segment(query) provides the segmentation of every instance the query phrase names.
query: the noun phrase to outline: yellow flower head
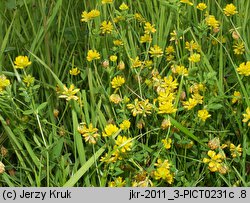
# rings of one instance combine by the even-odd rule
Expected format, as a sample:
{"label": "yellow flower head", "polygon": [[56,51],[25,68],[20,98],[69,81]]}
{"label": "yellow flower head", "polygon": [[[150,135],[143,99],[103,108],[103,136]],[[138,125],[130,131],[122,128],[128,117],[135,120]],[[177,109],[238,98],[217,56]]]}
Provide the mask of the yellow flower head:
{"label": "yellow flower head", "polygon": [[210,158],[205,158],[203,159],[203,163],[208,163],[208,169],[212,172],[216,172],[216,171],[220,172],[221,167],[223,166],[222,163],[222,162],[225,157],[225,156],[220,153],[216,154],[216,152],[211,150],[209,150],[207,154]]}
{"label": "yellow flower head", "polygon": [[225,8],[223,9],[226,16],[231,16],[236,14],[237,13],[239,12],[237,11],[235,6],[231,3],[232,4],[227,4]]}
{"label": "yellow flower head", "polygon": [[245,63],[241,63],[237,69],[237,71],[238,71],[240,75],[249,76],[250,74],[250,61],[249,61]]}
{"label": "yellow flower head", "polygon": [[81,20],[83,22],[87,22],[99,16],[100,16],[100,11],[96,10],[96,9],[92,10],[90,12],[84,11],[82,12],[81,17],[82,17]]}
{"label": "yellow flower head", "polygon": [[108,124],[105,128],[103,133],[102,131],[102,135],[105,137],[108,137],[113,135],[114,134],[119,130],[116,125],[110,124]]}
{"label": "yellow flower head", "polygon": [[115,142],[116,144],[115,148],[119,150],[119,152],[124,153],[128,151],[131,151],[132,143],[132,139],[130,138],[125,137],[127,136],[123,136],[119,135],[116,140]]}
{"label": "yellow flower head", "polygon": [[100,59],[100,55],[99,52],[98,52],[95,50],[89,50],[87,54],[87,59],[89,62],[95,60]]}
{"label": "yellow flower head", "polygon": [[110,61],[114,62],[117,61],[117,56],[115,55],[111,55],[110,57]]}
{"label": "yellow flower head", "polygon": [[232,99],[232,103],[235,104],[236,102],[240,101],[241,97],[241,93],[238,91],[234,91],[233,98]]}
{"label": "yellow flower head", "polygon": [[201,10],[202,11],[206,9],[207,7],[208,6],[204,3],[200,3],[197,5],[197,9]]}
{"label": "yellow flower head", "polygon": [[[248,107],[247,106],[246,112],[244,115],[243,113],[244,119],[241,121],[245,123],[249,121],[250,118],[250,108]],[[250,122],[248,124],[248,126],[250,126]]]}
{"label": "yellow flower head", "polygon": [[151,47],[149,52],[151,55],[151,57],[161,57],[163,55],[163,51],[162,48],[161,48],[157,45],[153,45],[155,46]]}
{"label": "yellow flower head", "polygon": [[125,79],[121,76],[117,76],[113,78],[111,82],[112,88],[117,89],[121,87],[125,82]]}
{"label": "yellow flower head", "polygon": [[137,97],[134,101],[134,103],[127,104],[127,108],[131,110],[131,112],[134,117],[138,114],[142,114],[145,118],[147,114],[151,114],[152,106],[152,104],[150,104],[148,99],[147,99],[143,101],[138,101]]}
{"label": "yellow flower head", "polygon": [[191,110],[192,109],[198,104],[196,99],[190,98],[188,99],[190,100],[183,102],[183,104],[184,108],[188,110]]}
{"label": "yellow flower head", "polygon": [[72,100],[77,100],[79,99],[75,94],[81,90],[79,89],[75,89],[75,87],[72,83],[70,86],[70,88],[67,88],[64,84],[64,91],[63,89],[61,96],[60,94],[59,98],[65,98],[67,101]]}
{"label": "yellow flower head", "polygon": [[174,53],[175,53],[175,51],[174,47],[170,45],[171,46],[166,47],[165,51],[167,55]]}
{"label": "yellow flower head", "polygon": [[171,148],[171,144],[172,142],[171,138],[166,138],[168,139],[162,139],[162,143],[163,143],[165,149],[170,149]]}
{"label": "yellow flower head", "polygon": [[146,22],[145,18],[143,18],[141,14],[137,13],[135,13],[134,16],[135,19],[141,23],[145,23]]}
{"label": "yellow flower head", "polygon": [[85,141],[85,142],[89,142],[91,144],[96,144],[98,137],[99,137],[101,136],[97,133],[98,131],[98,129],[93,127],[93,124],[91,123],[90,122],[89,127],[85,127],[87,126],[84,124],[80,124],[77,129],[80,134],[84,137]]}
{"label": "yellow flower head", "polygon": [[189,60],[190,61],[195,63],[200,61],[200,54],[195,53],[193,54],[188,58]]}
{"label": "yellow flower head", "polygon": [[77,68],[73,68],[69,71],[70,75],[76,76],[76,75],[80,74],[80,70],[76,67]]}
{"label": "yellow flower head", "polygon": [[128,10],[129,9],[128,5],[123,2],[119,7],[120,10],[125,11],[123,10]]}
{"label": "yellow flower head", "polygon": [[30,65],[31,65],[32,62],[30,62],[27,56],[20,56],[16,57],[14,62],[15,66],[13,66],[17,69],[22,69]]}
{"label": "yellow flower head", "polygon": [[245,47],[243,42],[238,42],[233,45],[234,50],[233,48],[234,54],[239,55],[240,55],[244,54],[245,50]]}
{"label": "yellow flower head", "polygon": [[188,76],[188,69],[181,65],[179,65],[175,67],[175,71],[178,75],[187,76]]}
{"label": "yellow flower head", "polygon": [[128,130],[130,128],[131,122],[129,120],[125,120],[119,125],[122,130]]}
{"label": "yellow flower head", "polygon": [[174,106],[172,102],[168,101],[164,102],[161,102],[159,103],[158,114],[171,114],[176,112],[177,110]]}
{"label": "yellow flower head", "polygon": [[114,40],[113,43],[115,46],[120,46],[124,45],[123,41],[121,40]]}
{"label": "yellow flower head", "polygon": [[198,113],[198,117],[204,122],[205,122],[207,118],[211,117],[211,116],[206,109],[202,109],[204,110],[199,110]]}
{"label": "yellow flower head", "polygon": [[141,62],[138,56],[134,59],[131,59],[133,69],[134,68],[143,66],[142,65],[142,60]]}
{"label": "yellow flower head", "polygon": [[144,28],[145,35],[146,34],[155,33],[156,32],[156,28],[155,30],[154,25],[150,24],[152,23],[146,22]]}
{"label": "yellow flower head", "polygon": [[188,40],[185,44],[185,48],[189,50],[191,52],[194,50],[198,50],[196,51],[200,52],[200,47],[198,43],[194,42],[194,40],[191,40],[189,43]]}
{"label": "yellow flower head", "polygon": [[105,33],[110,34],[112,32],[113,28],[113,26],[111,22],[110,21],[106,22],[108,21],[103,21],[101,24],[101,29],[100,27],[102,34],[107,34]]}
{"label": "yellow flower head", "polygon": [[116,178],[114,179],[116,180],[109,182],[108,187],[124,187],[126,183],[126,181],[121,178],[123,177],[118,176],[120,177]]}
{"label": "yellow flower head", "polygon": [[217,20],[216,19],[213,15],[208,15],[206,18],[206,24],[211,27],[215,29],[219,28],[219,21]]}
{"label": "yellow flower head", "polygon": [[152,40],[152,38],[150,34],[144,34],[144,35],[140,37],[140,43],[150,43]]}
{"label": "yellow flower head", "polygon": [[239,157],[242,155],[242,151],[241,144],[240,144],[236,147],[232,142],[229,146],[230,152],[231,152],[231,156],[234,158]]}
{"label": "yellow flower head", "polygon": [[164,160],[164,161],[163,163],[161,159],[158,159],[156,164],[154,165],[158,167],[157,168],[154,172],[155,173],[153,173],[156,180],[162,179],[163,180],[170,184],[174,183],[173,182],[174,175],[175,174],[171,173],[170,168],[170,164],[168,160]]}
{"label": "yellow flower head", "polygon": [[0,75],[0,92],[4,90],[6,86],[7,87],[9,84],[10,86],[10,81],[11,80],[7,79],[5,75]]}

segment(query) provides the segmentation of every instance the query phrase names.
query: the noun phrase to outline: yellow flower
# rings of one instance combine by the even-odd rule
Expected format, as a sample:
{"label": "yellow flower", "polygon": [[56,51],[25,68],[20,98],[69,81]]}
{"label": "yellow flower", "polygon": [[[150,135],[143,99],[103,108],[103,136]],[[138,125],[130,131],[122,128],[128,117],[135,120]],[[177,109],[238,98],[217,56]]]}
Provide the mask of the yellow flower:
{"label": "yellow flower", "polygon": [[235,6],[231,3],[232,4],[227,4],[225,8],[223,9],[226,16],[236,15],[234,14],[238,13]]}
{"label": "yellow flower", "polygon": [[157,45],[153,45],[155,46],[151,47],[149,52],[151,55],[151,57],[161,57],[163,54],[163,50]]}
{"label": "yellow flower", "polygon": [[106,137],[111,136],[117,132],[119,130],[116,125],[110,124],[108,124],[105,128],[103,133],[102,131],[102,136]]}
{"label": "yellow flower", "polygon": [[100,55],[99,52],[98,52],[95,50],[89,50],[87,54],[87,59],[88,61],[92,61],[95,60],[100,59]]}
{"label": "yellow flower", "polygon": [[216,18],[212,15],[208,15],[206,18],[206,24],[211,27],[215,29],[219,28],[219,21],[215,19]]}
{"label": "yellow flower", "polygon": [[156,32],[156,28],[155,30],[154,25],[150,24],[152,23],[146,22],[144,28],[145,35],[146,34],[155,33]]}
{"label": "yellow flower", "polygon": [[134,104],[130,103],[131,104],[127,104],[127,108],[132,110],[131,111],[131,112],[134,117],[138,114],[142,114],[145,118],[147,114],[151,114],[152,106],[152,104],[150,104],[148,99],[147,99],[143,101],[138,101],[137,97],[134,101]]}
{"label": "yellow flower", "polygon": [[207,7],[208,6],[204,3],[200,3],[197,5],[197,9],[201,10],[202,11],[206,9]]}
{"label": "yellow flower", "polygon": [[7,76],[3,75],[0,75],[0,92],[2,92],[5,88],[6,87],[9,85],[10,85],[10,80],[5,77]]}
{"label": "yellow flower", "polygon": [[24,75],[23,82],[27,84],[27,88],[28,87],[32,84],[33,84],[35,80],[34,76],[33,78],[30,74],[26,76],[25,77]]}
{"label": "yellow flower", "polygon": [[67,88],[64,84],[64,91],[62,91],[62,94],[58,97],[60,98],[64,98],[68,101],[74,99],[72,100],[76,100],[80,99],[76,96],[74,95],[81,89],[73,89],[76,87],[72,84],[71,83],[70,88]]}
{"label": "yellow flower", "polygon": [[98,129],[93,127],[93,125],[94,124],[90,123],[88,129],[85,124],[80,124],[77,129],[80,134],[84,137],[85,141],[85,142],[89,142],[91,144],[96,144],[98,137],[99,137],[101,136],[97,133],[98,131]]}
{"label": "yellow flower", "polygon": [[150,34],[144,34],[144,35],[140,37],[140,43],[148,43],[146,42],[150,43],[152,40],[152,38]]}
{"label": "yellow flower", "polygon": [[111,102],[116,103],[114,104],[119,104],[122,100],[122,98],[117,94],[112,94],[109,98]]}
{"label": "yellow flower", "polygon": [[113,3],[113,0],[102,0],[102,4]]}
{"label": "yellow flower", "polygon": [[31,65],[32,62],[30,62],[27,56],[20,56],[16,57],[14,62],[15,66],[13,66],[17,69],[22,69],[30,65]]}
{"label": "yellow flower", "polygon": [[175,53],[175,51],[174,47],[170,45],[171,46],[166,47],[165,51],[167,55],[174,53]]}
{"label": "yellow flower", "polygon": [[131,124],[129,120],[125,120],[118,126],[123,130],[128,130],[129,129]]}
{"label": "yellow flower", "polygon": [[184,3],[192,6],[194,4],[188,0],[180,0],[181,3]]}
{"label": "yellow flower", "polygon": [[241,93],[238,91],[234,91],[234,92],[232,100],[233,105],[234,104],[240,100],[241,98]]}
{"label": "yellow flower", "polygon": [[117,56],[115,55],[111,55],[110,57],[110,61],[114,62],[117,61]]}
{"label": "yellow flower", "polygon": [[113,26],[111,22],[110,21],[106,22],[108,21],[103,21],[101,24],[101,28],[100,28],[102,32],[102,34],[107,34],[105,33],[110,34],[112,32],[113,28]]}
{"label": "yellow flower", "polygon": [[95,9],[93,10],[92,10],[89,12],[83,11],[81,15],[82,18],[81,19],[82,22],[87,22],[99,16],[100,15],[100,11],[99,11]]}
{"label": "yellow flower", "polygon": [[125,79],[124,78],[120,76],[117,76],[113,78],[111,82],[112,88],[117,89],[122,86],[125,82]]}
{"label": "yellow flower", "polygon": [[142,66],[142,62],[140,61],[138,55],[135,59],[131,59],[132,65],[133,68],[140,67]]}
{"label": "yellow flower", "polygon": [[180,65],[178,66],[176,66],[175,70],[178,75],[188,76],[188,72],[187,68],[183,67],[185,66]]}
{"label": "yellow flower", "polygon": [[198,93],[194,93],[192,96],[193,99],[196,100],[197,104],[202,104],[203,102],[203,96],[202,96]]}
{"label": "yellow flower", "polygon": [[123,182],[122,176],[121,178],[120,176],[113,181],[109,182],[108,187],[124,187],[126,183],[125,179]]}
{"label": "yellow flower", "polygon": [[[245,123],[248,122],[249,118],[250,120],[250,108],[248,107],[247,106],[246,113],[247,114],[243,114],[244,118],[242,121]],[[250,121],[248,124],[249,128],[250,126]]]}
{"label": "yellow flower", "polygon": [[168,101],[166,102],[160,102],[159,105],[158,114],[171,114],[176,112],[177,110],[178,109],[174,108],[174,106],[172,102]]}
{"label": "yellow flower", "polygon": [[189,100],[184,102],[183,103],[184,108],[188,110],[190,110],[195,107],[198,103],[196,102],[198,101],[192,98],[189,98]]}
{"label": "yellow flower", "polygon": [[123,2],[119,7],[120,10],[125,11],[123,10],[128,10],[129,9],[128,5]]}
{"label": "yellow flower", "polygon": [[238,42],[233,45],[234,50],[233,48],[234,54],[239,55],[240,55],[244,54],[245,50],[245,47],[243,42]]}
{"label": "yellow flower", "polygon": [[231,155],[233,158],[240,157],[242,155],[242,151],[241,144],[240,144],[236,147],[235,145],[231,143],[229,147],[230,149]]}
{"label": "yellow flower", "polygon": [[118,152],[125,153],[128,151],[131,151],[132,143],[132,139],[130,138],[125,137],[127,136],[123,136],[119,135],[116,140],[115,143],[116,143],[115,150],[116,148],[120,151]]}
{"label": "yellow flower", "polygon": [[125,19],[125,17],[120,15],[121,16],[116,16],[113,20],[114,23],[118,23],[118,22],[126,20]]}
{"label": "yellow flower", "polygon": [[198,113],[198,117],[204,122],[205,122],[207,118],[211,117],[211,116],[206,109],[202,109],[204,110],[199,110]]}
{"label": "yellow flower", "polygon": [[155,173],[153,173],[156,180],[162,179],[163,180],[170,184],[174,183],[173,182],[174,175],[175,174],[171,173],[170,169],[170,165],[168,160],[164,160],[164,161],[163,163],[161,159],[158,159],[156,164],[154,165],[158,167],[157,168],[154,172]]}
{"label": "yellow flower", "polygon": [[143,18],[141,14],[137,13],[135,13],[134,16],[135,19],[141,23],[145,23],[146,22],[145,18]]}
{"label": "yellow flower", "polygon": [[185,48],[189,50],[191,52],[194,50],[198,50],[196,51],[200,52],[200,47],[198,43],[194,42],[194,40],[191,40],[189,43],[188,40],[185,44]]}
{"label": "yellow flower", "polygon": [[200,54],[195,53],[193,54],[188,58],[189,60],[190,61],[195,63],[200,61]]}
{"label": "yellow flower", "polygon": [[162,143],[163,143],[165,149],[170,149],[171,148],[171,144],[172,142],[171,138],[166,138],[168,139],[162,139]]}
{"label": "yellow flower", "polygon": [[123,45],[123,41],[121,40],[114,40],[113,43],[115,46],[122,46]]}
{"label": "yellow flower", "polygon": [[245,63],[244,62],[240,64],[238,68],[237,67],[237,71],[238,71],[240,75],[249,76],[250,74],[250,61],[249,61]]}
{"label": "yellow flower", "polygon": [[76,75],[80,74],[80,70],[76,67],[77,68],[73,68],[69,71],[70,75],[76,76]]}
{"label": "yellow flower", "polygon": [[146,68],[147,67],[150,68],[152,66],[153,62],[152,60],[146,60],[144,64]]}
{"label": "yellow flower", "polygon": [[207,154],[210,158],[205,158],[203,159],[203,163],[208,163],[208,167],[211,172],[214,172],[219,171],[222,166],[221,161],[222,163],[222,161],[225,157],[221,154],[220,153],[216,154],[216,152],[211,150],[209,150]]}

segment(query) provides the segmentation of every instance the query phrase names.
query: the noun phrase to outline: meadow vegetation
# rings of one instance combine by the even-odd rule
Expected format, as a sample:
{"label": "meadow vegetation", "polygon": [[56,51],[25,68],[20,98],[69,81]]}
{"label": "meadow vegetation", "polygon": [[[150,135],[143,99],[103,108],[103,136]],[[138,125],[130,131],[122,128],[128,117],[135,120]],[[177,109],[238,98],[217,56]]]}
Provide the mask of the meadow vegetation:
{"label": "meadow vegetation", "polygon": [[250,0],[244,0],[36,0],[2,0],[0,6],[0,186],[38,186],[118,187],[131,186],[135,187],[156,186],[250,186],[250,80]]}

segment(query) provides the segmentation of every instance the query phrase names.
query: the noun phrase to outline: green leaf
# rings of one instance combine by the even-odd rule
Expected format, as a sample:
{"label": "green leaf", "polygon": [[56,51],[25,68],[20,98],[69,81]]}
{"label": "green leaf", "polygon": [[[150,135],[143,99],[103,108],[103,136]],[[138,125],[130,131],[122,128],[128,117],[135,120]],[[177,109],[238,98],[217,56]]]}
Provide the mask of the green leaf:
{"label": "green leaf", "polygon": [[32,109],[28,110],[23,111],[23,114],[26,115],[30,115],[34,113],[34,110]]}
{"label": "green leaf", "polygon": [[38,112],[43,109],[47,106],[48,102],[45,102],[41,104],[37,107],[37,110]]}

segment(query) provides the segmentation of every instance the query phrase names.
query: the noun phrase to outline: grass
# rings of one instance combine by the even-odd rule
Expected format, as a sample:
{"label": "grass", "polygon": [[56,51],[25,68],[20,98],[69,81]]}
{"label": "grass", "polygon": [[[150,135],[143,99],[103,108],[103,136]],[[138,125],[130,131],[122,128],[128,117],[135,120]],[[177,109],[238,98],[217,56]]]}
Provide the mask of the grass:
{"label": "grass", "polygon": [[[200,1],[193,0],[193,6],[176,0],[128,0],[122,1],[116,0],[110,4],[102,4],[100,0],[87,1],[73,0],[64,1],[60,0],[9,0],[0,2],[0,144],[1,148],[0,161],[0,186],[77,186],[81,187],[100,186],[250,186],[250,145],[248,121],[244,120],[247,108],[250,107],[249,95],[250,89],[248,76],[241,73],[238,68],[241,64],[249,61],[250,3],[246,0],[239,1],[203,0],[208,7],[202,11],[196,8]],[[100,15],[83,23],[81,15],[83,11],[89,12],[94,9],[100,10]],[[32,64],[22,69],[16,68],[17,56],[27,56]],[[147,21],[157,30],[148,32],[152,40],[141,44],[141,38],[146,32],[145,27]],[[228,17],[223,10],[230,2],[236,6],[237,13]],[[101,25],[104,20],[112,22],[113,27],[109,33],[102,33]],[[89,50],[96,50],[101,56],[93,60],[87,60]],[[208,14],[213,15],[220,25],[214,26],[207,22]],[[188,58],[195,53],[201,58],[196,63]],[[125,11],[119,8],[123,1],[128,7]],[[152,49],[155,45],[159,46],[163,54]],[[69,73],[75,68],[81,72],[75,75]],[[130,127],[125,127],[120,124],[129,120]],[[120,40],[123,45],[114,45],[113,40]],[[161,109],[167,101],[169,105],[161,114]],[[26,82],[28,75],[34,77],[34,81]],[[114,78],[124,78],[124,83],[119,79],[114,85]],[[169,46],[173,48],[173,52],[164,50]],[[193,43],[192,48],[187,48],[187,42]],[[117,56],[117,60],[111,60],[109,56]],[[137,67],[134,62],[137,56],[139,61]],[[241,54],[234,54],[237,47]],[[235,91],[239,92],[238,97],[234,95]],[[192,97],[195,105],[190,104]],[[180,71],[182,65],[185,69]],[[206,111],[203,115],[201,109]],[[240,47],[241,42],[244,48]]]}

